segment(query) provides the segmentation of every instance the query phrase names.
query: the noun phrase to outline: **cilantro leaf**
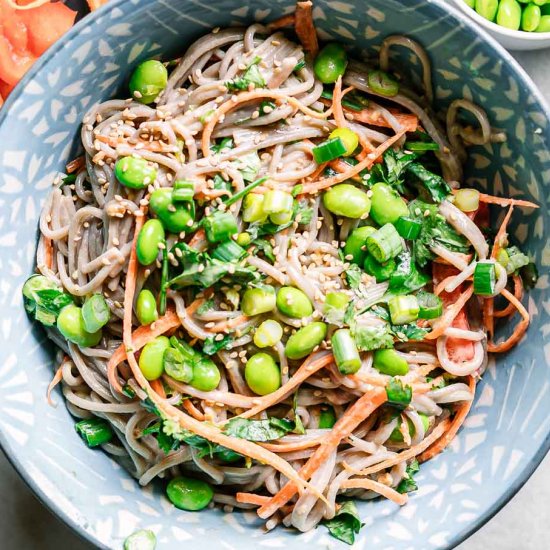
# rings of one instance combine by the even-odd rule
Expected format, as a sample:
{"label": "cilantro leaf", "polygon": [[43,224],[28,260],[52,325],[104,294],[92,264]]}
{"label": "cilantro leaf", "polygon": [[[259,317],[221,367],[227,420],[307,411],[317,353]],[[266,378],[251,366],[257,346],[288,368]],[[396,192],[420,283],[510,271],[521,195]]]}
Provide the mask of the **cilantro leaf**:
{"label": "cilantro leaf", "polygon": [[278,439],[291,432],[296,428],[295,422],[285,419],[279,419],[274,417],[263,420],[250,420],[236,417],[228,421],[225,426],[224,433],[230,436],[253,441],[263,442]]}
{"label": "cilantro leaf", "polygon": [[269,241],[264,239],[256,239],[253,243],[256,247],[254,254],[263,253],[266,259],[272,263],[276,262],[275,261],[275,256],[273,251],[273,247]]}
{"label": "cilantro leaf", "polygon": [[405,475],[396,488],[397,492],[403,494],[418,490],[418,486],[413,477],[420,469],[418,461],[415,459],[407,466],[406,470]]}
{"label": "cilantro leaf", "polygon": [[203,352],[207,355],[213,355],[222,349],[230,349],[233,341],[233,337],[229,334],[227,334],[220,340],[216,340],[215,336],[211,336],[205,339],[203,345]]}
{"label": "cilantro leaf", "polygon": [[398,255],[396,259],[396,269],[391,275],[389,281],[389,290],[394,294],[408,294],[425,286],[432,278],[419,271],[409,251],[405,250]]}
{"label": "cilantro leaf", "polygon": [[255,88],[264,88],[267,84],[260,71],[258,65],[261,61],[261,57],[256,57],[244,72],[242,76],[225,82],[225,86],[229,92],[239,91],[248,89],[250,84],[254,84]]}
{"label": "cilantro leaf", "polygon": [[451,190],[448,184],[442,177],[427,170],[422,164],[414,162],[409,164],[406,169],[407,176],[410,176],[411,180],[426,189],[434,202],[439,203],[447,198],[447,196],[451,194]]}
{"label": "cilantro leaf", "polygon": [[353,501],[345,501],[332,519],[324,521],[324,524],[327,528],[333,537],[347,544],[352,545],[355,541],[355,534],[359,533],[362,526],[356,505]]}
{"label": "cilantro leaf", "polygon": [[357,346],[360,351],[369,351],[393,347],[394,337],[389,325],[386,323],[382,322],[375,324],[365,324],[359,320],[351,325],[351,332]]}
{"label": "cilantro leaf", "polygon": [[404,186],[405,182],[405,172],[410,164],[417,160],[418,155],[414,153],[405,153],[402,151],[396,151],[390,148],[383,154],[383,163],[375,165],[371,170],[369,181],[373,183],[381,181],[393,186],[399,193],[403,194],[405,190]]}
{"label": "cilantro leaf", "polygon": [[229,149],[233,148],[233,139],[230,137],[226,137],[221,139],[219,143],[212,145],[211,144],[210,150],[214,153],[219,153],[223,150],[225,149]]}
{"label": "cilantro leaf", "polygon": [[400,410],[404,410],[410,403],[412,399],[412,388],[409,386],[403,386],[402,381],[392,377],[386,387],[386,391],[388,402],[387,403]]}
{"label": "cilantro leaf", "polygon": [[348,284],[351,289],[357,289],[361,282],[362,274],[362,270],[355,264],[351,264],[345,273],[346,280]]}

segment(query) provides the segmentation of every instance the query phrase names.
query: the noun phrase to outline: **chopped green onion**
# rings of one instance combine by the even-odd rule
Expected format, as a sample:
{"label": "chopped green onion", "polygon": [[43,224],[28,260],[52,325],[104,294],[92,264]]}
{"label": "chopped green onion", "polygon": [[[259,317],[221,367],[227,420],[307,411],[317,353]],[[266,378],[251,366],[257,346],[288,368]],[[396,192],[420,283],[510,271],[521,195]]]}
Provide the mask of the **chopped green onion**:
{"label": "chopped green onion", "polygon": [[474,286],[474,293],[483,296],[492,296],[494,293],[496,281],[496,276],[495,263],[487,261],[481,261],[476,264],[473,278]]}
{"label": "chopped green onion", "polygon": [[225,241],[230,239],[230,237],[238,232],[237,222],[234,215],[230,212],[223,212],[219,210],[204,218],[203,223],[208,241],[212,243]]}
{"label": "chopped green onion", "polygon": [[306,66],[306,62],[304,58],[302,58],[295,66],[293,70],[293,72],[297,72],[304,68]]}
{"label": "chopped green onion", "polygon": [[379,70],[368,72],[367,81],[368,85],[374,93],[387,97],[391,97],[396,96],[399,92],[399,84],[391,76],[384,72]]}
{"label": "chopped green onion", "polygon": [[272,319],[268,319],[260,324],[260,325],[256,330],[254,336],[254,343],[257,347],[262,348],[271,347],[277,344],[281,339],[283,335],[283,329],[280,323]]}
{"label": "chopped green onion", "polygon": [[289,211],[282,212],[270,214],[269,218],[270,218],[271,222],[275,224],[276,225],[284,225],[288,223],[292,220],[293,213],[290,209]]}
{"label": "chopped green onion", "polygon": [[239,244],[232,240],[229,240],[219,244],[212,254],[212,257],[218,260],[225,262],[238,261],[248,254]]}
{"label": "chopped green onion", "polygon": [[405,149],[409,151],[415,152],[434,151],[439,151],[440,148],[438,144],[434,142],[412,141],[407,141],[405,144]]}
{"label": "chopped green onion", "polygon": [[395,226],[400,236],[407,240],[413,240],[417,238],[421,232],[422,224],[420,220],[404,216],[400,216],[395,223]]}
{"label": "chopped green onion", "polygon": [[263,204],[263,211],[268,214],[287,212],[292,211],[293,203],[293,198],[291,194],[280,190],[270,190],[265,193]]}
{"label": "chopped green onion", "polygon": [[[356,95],[357,100],[354,100],[351,95],[352,94],[347,94],[342,100],[342,106],[351,110],[359,112],[368,107],[369,103],[368,98],[361,96],[357,97]],[[327,99],[331,101],[333,100],[333,94],[332,90],[325,88],[321,95],[322,98]]]}
{"label": "chopped green onion", "polygon": [[261,287],[249,288],[244,292],[241,303],[241,308],[244,314],[248,316],[253,316],[272,311],[276,305],[276,295],[275,290],[272,286],[266,285],[262,285]]}
{"label": "chopped green onion", "polygon": [[417,298],[413,295],[402,295],[393,297],[388,301],[388,305],[392,324],[397,325],[402,325],[414,322],[418,319],[419,313],[419,304]]}
{"label": "chopped green onion", "polygon": [[188,202],[193,200],[194,195],[195,191],[195,187],[194,182],[186,180],[176,180],[174,183],[174,188],[172,192],[172,202]]}
{"label": "chopped green onion", "polygon": [[331,340],[333,352],[336,364],[339,370],[343,374],[354,374],[361,368],[361,359],[355,342],[349,329],[340,329],[335,332],[332,337]]}
{"label": "chopped green onion", "polygon": [[292,196],[295,197],[303,192],[303,185],[301,184],[294,186],[291,192]]}
{"label": "chopped green onion", "polygon": [[82,316],[85,330],[90,333],[95,333],[110,321],[111,312],[102,294],[95,294],[86,300],[82,307]]}
{"label": "chopped green onion", "polygon": [[419,306],[419,317],[423,319],[433,319],[441,316],[443,311],[443,304],[441,299],[434,294],[420,290],[416,295]]}
{"label": "chopped green onion", "polygon": [[519,248],[515,246],[512,246],[508,248],[507,247],[506,252],[508,256],[508,261],[506,266],[506,271],[509,275],[515,272],[519,269],[529,264],[529,258],[519,250]]}
{"label": "chopped green onion", "polygon": [[454,203],[457,208],[464,212],[472,212],[476,211],[479,207],[479,203],[480,193],[475,189],[468,189],[459,189],[454,196]]}
{"label": "chopped green onion", "polygon": [[388,280],[394,272],[396,268],[396,263],[393,258],[384,263],[380,263],[375,260],[373,256],[368,255],[365,260],[363,265],[363,269],[371,276],[375,277],[377,283],[383,282]]}
{"label": "chopped green onion", "polygon": [[246,196],[254,189],[266,181],[268,179],[265,175],[264,177],[258,179],[249,184],[226,200],[223,203],[229,206]]}
{"label": "chopped green onion", "polygon": [[336,417],[334,409],[331,405],[323,405],[320,412],[318,428],[321,429],[332,429],[332,428],[336,422]]}
{"label": "chopped green onion", "polygon": [[324,142],[313,148],[312,151],[313,156],[318,165],[327,162],[328,162],[346,154],[346,147],[340,138],[335,138]]}
{"label": "chopped green onion", "polygon": [[251,193],[245,197],[243,204],[243,211],[242,215],[243,221],[248,223],[261,222],[265,221],[267,218],[267,214],[265,214],[263,208],[264,196],[259,194]]}
{"label": "chopped green onion", "polygon": [[369,253],[380,263],[384,263],[398,255],[403,249],[402,241],[400,235],[392,224],[387,223],[371,235],[367,237],[366,244]]}
{"label": "chopped green onion", "polygon": [[247,246],[251,243],[252,239],[252,238],[250,234],[246,232],[242,232],[237,235],[236,241],[241,247]]}
{"label": "chopped green onion", "polygon": [[344,156],[350,156],[355,150],[358,146],[359,142],[359,136],[353,131],[346,127],[341,128],[336,128],[329,136],[330,139],[334,139],[339,138],[341,139],[346,149]]}
{"label": "chopped green onion", "polygon": [[88,447],[92,448],[109,442],[113,437],[113,431],[108,422],[99,418],[95,417],[93,418],[79,421],[75,424],[75,428],[78,433],[86,443]]}

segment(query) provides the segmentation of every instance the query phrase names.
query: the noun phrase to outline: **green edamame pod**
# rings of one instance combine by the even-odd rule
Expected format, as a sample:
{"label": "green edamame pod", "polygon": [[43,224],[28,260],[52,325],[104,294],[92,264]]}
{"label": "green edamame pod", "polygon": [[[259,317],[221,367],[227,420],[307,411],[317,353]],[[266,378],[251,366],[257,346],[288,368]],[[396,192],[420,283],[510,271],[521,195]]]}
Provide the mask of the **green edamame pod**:
{"label": "green edamame pod", "polygon": [[300,329],[289,338],[285,347],[285,353],[288,358],[293,359],[301,359],[310,354],[317,346],[321,344],[326,336],[327,330],[327,325],[322,322],[314,322]]}
{"label": "green edamame pod", "polygon": [[158,319],[158,314],[156,300],[152,292],[147,289],[142,289],[139,294],[136,301],[136,315],[141,325],[148,325]]}
{"label": "green edamame pod", "polygon": [[137,101],[146,104],[152,103],[166,86],[168,77],[168,73],[166,68],[159,60],[148,60],[137,66],[130,79],[129,86],[131,94]]}
{"label": "green edamame pod", "polygon": [[353,185],[344,183],[332,187],[323,194],[323,204],[329,211],[337,215],[354,219],[365,218],[368,216],[371,206],[371,202],[367,194]]}
{"label": "green edamame pod", "polygon": [[86,330],[81,308],[73,304],[69,304],[62,309],[58,316],[56,324],[58,330],[67,340],[81,347],[92,347],[98,344],[101,339],[102,335],[101,329],[91,333]]}
{"label": "green edamame pod", "polygon": [[490,21],[494,21],[496,16],[499,5],[498,0],[476,0],[475,5],[475,11],[480,15]]}
{"label": "green edamame pod", "polygon": [[372,187],[371,208],[370,216],[381,226],[387,223],[395,223],[401,216],[408,216],[408,209],[407,204],[391,186],[385,183],[379,182]]}
{"label": "green edamame pod", "polygon": [[496,21],[498,25],[514,30],[519,30],[521,24],[522,12],[520,4],[515,0],[500,0],[500,1],[496,17]]}
{"label": "green edamame pod", "polygon": [[142,158],[128,157],[120,157],[116,162],[115,167],[115,177],[125,186],[132,189],[142,189],[153,183],[156,179],[157,171],[149,162]]}
{"label": "green edamame pod", "polygon": [[281,386],[281,377],[279,368],[272,356],[264,352],[260,352],[249,358],[245,367],[245,377],[247,384],[253,392],[259,395],[266,395],[274,392]]}
{"label": "green edamame pod", "polygon": [[140,369],[147,380],[155,380],[161,377],[164,371],[163,359],[165,350],[169,347],[170,343],[168,338],[165,336],[159,336],[148,343],[142,348],[139,360],[139,365]]}
{"label": "green edamame pod", "polygon": [[323,83],[327,84],[336,82],[337,79],[345,73],[347,62],[347,55],[345,50],[342,45],[335,43],[329,43],[319,53],[314,63],[314,68],[315,76]]}
{"label": "green edamame pod", "polygon": [[277,292],[276,303],[278,310],[288,317],[298,319],[310,316],[313,312],[313,305],[305,293],[297,288],[291,287],[283,287]]}
{"label": "green edamame pod", "polygon": [[213,491],[210,485],[203,481],[186,477],[179,477],[171,480],[168,484],[166,491],[168,499],[179,509],[190,511],[196,511],[204,509],[209,504],[213,497]]}
{"label": "green edamame pod", "polygon": [[149,265],[155,261],[159,252],[159,246],[165,242],[165,234],[163,226],[159,220],[151,219],[144,224],[139,233],[136,245],[136,253],[139,263],[143,265]]}
{"label": "green edamame pod", "polygon": [[[358,265],[362,265],[367,255],[366,244],[367,237],[373,234],[377,230],[371,226],[364,226],[356,229],[348,236],[344,249],[346,260],[352,261]],[[352,260],[347,256],[352,256]]]}
{"label": "green edamame pod", "polygon": [[154,191],[151,195],[149,203],[150,210],[157,216],[166,230],[175,233],[191,230],[193,224],[195,212],[194,201],[189,201],[182,203],[174,203],[172,200],[172,191],[168,188],[162,188]]}

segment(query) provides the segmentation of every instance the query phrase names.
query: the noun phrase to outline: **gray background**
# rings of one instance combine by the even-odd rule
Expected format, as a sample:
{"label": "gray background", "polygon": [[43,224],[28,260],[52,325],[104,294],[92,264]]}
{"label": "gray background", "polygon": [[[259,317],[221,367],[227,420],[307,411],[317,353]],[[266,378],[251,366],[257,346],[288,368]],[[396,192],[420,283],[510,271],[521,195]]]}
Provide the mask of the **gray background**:
{"label": "gray background", "polygon": [[[3,550],[58,550],[62,548],[73,550],[91,550],[91,546],[80,539],[51,515],[49,511],[38,502],[17,475],[2,453],[0,453],[0,531],[3,541],[0,545]],[[532,477],[513,500],[494,518],[478,532],[460,546],[458,550],[536,550],[549,547],[550,528],[548,503],[550,499],[550,454]],[[539,52],[519,53],[515,56],[525,68],[550,102],[550,54],[548,50]]]}

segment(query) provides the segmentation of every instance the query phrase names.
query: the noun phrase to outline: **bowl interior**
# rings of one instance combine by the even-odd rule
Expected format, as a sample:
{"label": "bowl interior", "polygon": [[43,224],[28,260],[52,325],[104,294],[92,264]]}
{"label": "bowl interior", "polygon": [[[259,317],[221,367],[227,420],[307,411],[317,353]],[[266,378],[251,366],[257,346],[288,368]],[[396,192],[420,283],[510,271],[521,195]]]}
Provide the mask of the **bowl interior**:
{"label": "bowl interior", "polygon": [[[0,298],[2,305],[2,358],[0,370],[0,440],[5,451],[37,494],[70,524],[99,546],[120,548],[123,538],[140,526],[157,531],[161,549],[192,539],[207,548],[300,547],[307,543],[331,547],[338,545],[322,528],[300,535],[280,529],[265,535],[253,513],[226,513],[219,511],[197,514],[175,510],[163,496],[159,485],[142,488],[103,453],[86,449],[79,439],[59,393],[55,391],[56,409],[47,406],[44,393],[53,373],[52,350],[42,331],[27,320],[20,298],[20,287],[33,268],[39,210],[54,176],[72,155],[82,114],[94,103],[110,97],[123,87],[132,67],[143,59],[161,54],[166,58],[183,52],[187,44],[214,27],[274,18],[293,10],[293,2],[258,0],[252,8],[234,0],[222,0],[213,4],[196,0],[116,0],[77,27],[51,50],[15,91],[0,114]],[[506,501],[538,464],[550,444],[548,276],[544,273],[537,288],[529,294],[529,309],[534,318],[527,341],[489,366],[465,426],[446,454],[423,466],[418,477],[419,489],[404,509],[383,501],[363,503],[359,508],[365,525],[357,547],[412,548],[443,548],[455,545]],[[467,165],[467,182],[498,195],[520,196],[543,204],[550,189],[550,120],[541,98],[508,55],[442,1],[379,0],[348,2],[316,0],[315,21],[324,39],[334,38],[355,46],[358,55],[375,55],[376,47],[387,34],[405,33],[421,42],[431,55],[438,108],[445,107],[455,98],[467,97],[486,107],[493,124],[507,133],[508,141],[473,149]],[[514,236],[543,269],[550,263],[546,233],[549,221],[547,208],[534,213],[516,209]],[[415,75],[419,64],[406,52],[395,50],[395,64]]]}

